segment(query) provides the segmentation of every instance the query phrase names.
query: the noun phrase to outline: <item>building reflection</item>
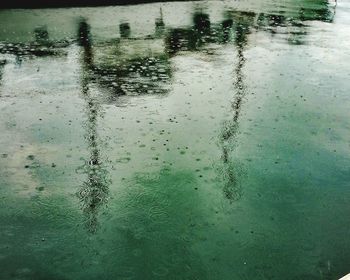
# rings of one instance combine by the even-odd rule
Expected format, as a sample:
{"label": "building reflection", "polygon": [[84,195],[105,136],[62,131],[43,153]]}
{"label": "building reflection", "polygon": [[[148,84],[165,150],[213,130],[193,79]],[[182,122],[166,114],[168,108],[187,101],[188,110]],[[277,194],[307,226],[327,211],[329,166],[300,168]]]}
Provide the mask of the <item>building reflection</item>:
{"label": "building reflection", "polygon": [[208,14],[201,12],[195,12],[193,16],[193,26],[186,28],[179,28],[169,29],[166,39],[167,54],[174,55],[180,51],[195,51],[199,49],[206,44],[217,40],[217,36],[213,35],[211,27],[211,23]]}
{"label": "building reflection", "polygon": [[[84,46],[86,54],[87,63],[90,73],[90,81],[96,85],[106,93],[105,102],[114,101],[116,97],[126,95],[166,94],[170,85],[171,75],[171,67],[169,57],[164,50],[164,41],[163,39],[165,28],[161,9],[160,11],[160,17],[155,19],[155,33],[142,38],[132,37],[132,30],[129,22],[123,22],[119,24],[119,28],[120,38],[109,41],[98,42],[93,46],[94,52],[92,54],[91,43],[88,47]],[[82,38],[86,38],[87,28],[86,23],[81,22],[79,27],[80,33],[78,42],[82,46]]]}

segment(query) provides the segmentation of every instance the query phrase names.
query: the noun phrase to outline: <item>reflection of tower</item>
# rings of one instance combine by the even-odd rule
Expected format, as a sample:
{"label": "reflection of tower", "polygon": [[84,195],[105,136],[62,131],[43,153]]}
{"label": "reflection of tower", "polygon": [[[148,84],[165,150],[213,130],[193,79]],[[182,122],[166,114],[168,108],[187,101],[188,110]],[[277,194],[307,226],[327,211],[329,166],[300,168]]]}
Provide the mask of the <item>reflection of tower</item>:
{"label": "reflection of tower", "polygon": [[223,43],[226,43],[230,41],[230,35],[233,24],[233,20],[231,19],[226,19],[228,20],[224,20],[222,23],[223,39]]}
{"label": "reflection of tower", "polygon": [[194,14],[193,19],[194,27],[195,31],[203,35],[210,35],[210,29],[211,23],[210,25],[209,15],[204,13],[199,12]]}
{"label": "reflection of tower", "polygon": [[38,26],[40,27],[36,27],[34,30],[35,41],[39,44],[44,45],[48,43],[49,38],[49,34],[46,26]]}
{"label": "reflection of tower", "polygon": [[[224,166],[223,168],[224,184],[224,188],[223,190],[226,197],[231,201],[239,199],[241,196],[241,191],[240,184],[238,180],[239,172],[237,169],[237,164],[233,165],[233,160],[230,159],[230,153],[236,148],[237,137],[239,125],[239,119],[243,100],[247,93],[246,87],[244,83],[244,75],[242,71],[245,63],[244,53],[244,49],[247,43],[247,37],[249,33],[249,30],[254,14],[246,13],[244,14],[239,14],[235,21],[234,30],[235,36],[234,41],[237,51],[237,57],[238,61],[234,70],[234,86],[235,92],[234,99],[231,104],[232,112],[232,119],[226,122],[221,135],[222,153],[222,158]],[[230,21],[224,21],[228,23]]]}
{"label": "reflection of tower", "polygon": [[84,125],[86,132],[85,137],[87,141],[90,154],[89,160],[86,160],[83,169],[87,176],[87,178],[79,190],[78,194],[81,201],[83,210],[86,217],[86,226],[89,231],[93,233],[97,230],[99,209],[105,204],[107,200],[109,183],[107,170],[104,167],[101,161],[98,143],[97,122],[100,109],[98,102],[94,99],[89,90],[89,79],[91,78],[90,71],[93,67],[93,58],[92,45],[89,26],[83,19],[79,24],[78,41],[83,50],[82,53],[82,77],[81,79],[82,95],[86,103],[86,116],[87,118]]}
{"label": "reflection of tower", "polygon": [[119,30],[121,38],[129,38],[131,33],[131,31],[130,24],[125,22],[126,23],[121,23],[119,26]]}
{"label": "reflection of tower", "polygon": [[81,20],[79,23],[78,34],[78,42],[79,46],[83,47],[83,74],[86,75],[86,70],[91,69],[93,65],[93,60],[92,45],[90,33],[90,27],[85,20]]}
{"label": "reflection of tower", "polygon": [[155,34],[157,38],[163,37],[161,36],[164,34],[165,28],[165,24],[163,20],[163,15],[162,8],[160,8],[160,17],[156,19],[155,24]]}
{"label": "reflection of tower", "polygon": [[211,25],[208,13],[206,14],[197,12],[193,16],[193,27],[190,29],[176,28],[169,31],[166,41],[167,41],[167,49],[168,53],[173,55],[182,50],[192,51],[197,50],[206,43],[210,42],[211,38]]}
{"label": "reflection of tower", "polygon": [[203,45],[204,43],[210,39],[211,31],[211,25],[209,17],[209,15],[201,12],[198,12],[193,15],[193,19],[194,29],[193,27],[194,34],[189,39],[189,43],[190,45],[195,47]]}

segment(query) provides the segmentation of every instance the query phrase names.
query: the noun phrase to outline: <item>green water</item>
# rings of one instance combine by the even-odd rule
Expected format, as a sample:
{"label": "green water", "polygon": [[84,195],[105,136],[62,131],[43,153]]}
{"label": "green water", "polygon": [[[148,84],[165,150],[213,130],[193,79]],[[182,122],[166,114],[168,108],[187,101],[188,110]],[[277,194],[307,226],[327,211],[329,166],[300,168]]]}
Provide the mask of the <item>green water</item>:
{"label": "green water", "polygon": [[319,1],[213,1],[160,3],[118,7],[31,10],[0,10],[0,279],[233,279],[337,279],[350,272],[350,132],[350,2],[339,0],[336,9],[333,2]]}

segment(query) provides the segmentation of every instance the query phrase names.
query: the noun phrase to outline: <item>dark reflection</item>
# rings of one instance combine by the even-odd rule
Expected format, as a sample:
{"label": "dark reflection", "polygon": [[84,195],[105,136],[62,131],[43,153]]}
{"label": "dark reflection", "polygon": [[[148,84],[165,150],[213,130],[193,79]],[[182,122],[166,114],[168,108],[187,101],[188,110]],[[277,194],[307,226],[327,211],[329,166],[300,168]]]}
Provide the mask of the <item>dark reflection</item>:
{"label": "dark reflection", "polygon": [[90,74],[92,58],[93,56],[91,38],[88,24],[83,20],[79,23],[78,36],[78,40],[79,44],[82,48],[82,75],[81,80],[82,96],[86,103],[86,120],[84,124],[86,131],[85,138],[86,138],[90,155],[89,159],[85,161],[83,168],[84,173],[87,174],[87,178],[81,187],[78,193],[86,219],[85,223],[88,231],[92,233],[96,232],[98,225],[99,210],[107,203],[110,182],[108,172],[101,159],[99,144],[99,139],[97,129],[98,123],[98,119],[100,112],[100,104],[93,96],[89,89]]}
{"label": "dark reflection", "polygon": [[36,42],[39,44],[48,44],[49,40],[49,34],[46,26],[40,26],[36,28],[35,27],[34,33]]}
{"label": "dark reflection", "polygon": [[[245,62],[244,53],[248,35],[253,28],[257,32],[268,32],[272,35],[291,44],[305,44],[306,40],[308,27],[305,21],[310,20],[316,20],[329,21],[331,14],[326,1],[320,1],[317,9],[310,9],[301,8],[292,17],[283,11],[256,14],[251,12],[226,11],[225,20],[216,23],[211,20],[209,14],[201,10],[197,10],[193,13],[191,26],[171,28],[166,27],[163,18],[162,10],[160,9],[159,17],[155,18],[155,28],[154,33],[140,38],[133,37],[132,26],[129,22],[123,22],[113,28],[119,28],[120,38],[112,40],[105,40],[92,44],[89,25],[84,19],[79,22],[77,43],[81,48],[83,54],[81,58],[83,71],[82,83],[83,95],[87,104],[87,120],[92,125],[87,126],[89,145],[92,149],[90,163],[87,167],[97,171],[101,167],[97,145],[96,123],[99,109],[97,98],[108,103],[115,102],[116,98],[123,95],[164,94],[168,92],[172,77],[171,62],[171,57],[182,51],[200,51],[210,44],[235,44],[237,51],[237,62],[234,72],[235,99],[232,103],[232,119],[227,123],[221,136],[223,147],[222,157],[226,168],[225,174],[227,183],[225,187],[225,193],[228,198],[233,199],[239,195],[237,179],[232,166],[230,157],[237,135],[240,114],[241,108],[246,92],[242,70]],[[71,45],[71,41],[56,41],[50,40],[49,30],[42,24],[34,30],[35,41],[23,44],[0,44],[0,53],[15,54],[20,63],[22,55],[40,56],[45,55],[56,55],[65,46]],[[98,97],[92,97],[88,87],[89,83],[99,87],[104,92]],[[102,180],[97,178],[96,171],[89,182]]]}
{"label": "dark reflection", "polygon": [[210,28],[211,24],[209,19],[209,15],[201,12],[196,12],[193,17],[194,29],[197,33],[201,34],[204,36],[209,36],[210,34]]}
{"label": "dark reflection", "polygon": [[231,33],[233,24],[233,20],[231,19],[226,19],[228,20],[224,20],[221,25],[222,25],[222,42],[225,43],[229,42],[231,39]]}
{"label": "dark reflection", "polygon": [[164,94],[168,92],[167,85],[168,87],[171,73],[170,64],[166,55],[158,55],[156,56],[130,58],[120,62],[118,65],[113,65],[113,61],[110,65],[106,64],[95,64],[93,70],[95,76],[93,77],[100,87],[104,88],[112,95],[111,98],[113,100],[112,96],[131,95],[158,94]]}
{"label": "dark reflection", "polygon": [[177,28],[169,30],[168,35],[166,41],[167,52],[172,55],[176,54],[179,51],[193,51],[197,50],[201,47],[207,43],[215,41],[216,37],[211,35],[212,33],[210,20],[209,15],[202,12],[196,12],[193,16],[193,27],[187,28]]}
{"label": "dark reflection", "polygon": [[[233,40],[237,40],[232,32],[232,28],[235,23],[234,14],[251,18],[249,22],[245,22],[243,27],[236,26],[235,29],[246,28],[254,28],[259,31],[269,32],[273,37],[277,34],[282,36],[289,44],[304,44],[307,33],[307,25],[303,22],[311,20],[331,21],[333,16],[326,2],[322,2],[317,9],[306,9],[300,8],[299,13],[292,17],[283,11],[272,13],[264,13],[258,14],[251,12],[244,12],[226,11],[227,18],[219,24],[212,24],[210,20],[209,15],[201,11],[195,12],[193,16],[193,26],[186,28],[177,28],[169,29],[166,39],[166,43],[167,51],[170,55],[174,55],[180,51],[200,51],[206,44],[213,43],[227,43]],[[237,29],[237,35],[244,34],[244,30],[241,32]]]}
{"label": "dark reflection", "polygon": [[11,54],[17,57],[22,57],[27,56],[35,58],[35,57],[48,56],[55,56],[66,55],[65,48],[69,46],[71,42],[65,39],[61,40],[49,40],[49,33],[46,26],[39,26],[34,29],[33,33],[34,41],[23,43],[10,43],[0,42],[0,54]]}
{"label": "dark reflection", "polygon": [[234,37],[233,42],[236,47],[237,53],[237,62],[234,69],[234,98],[231,104],[232,112],[232,118],[224,123],[223,129],[220,137],[222,149],[222,155],[223,167],[222,171],[224,183],[223,191],[226,198],[232,201],[239,199],[242,195],[242,191],[239,179],[241,173],[239,164],[231,157],[231,155],[237,147],[237,138],[239,130],[239,120],[243,101],[247,94],[247,89],[244,80],[243,68],[245,63],[244,50],[247,44],[248,36],[251,27],[255,17],[254,13],[233,12],[228,14],[232,19],[232,25]]}
{"label": "dark reflection", "polygon": [[6,60],[1,60],[0,58],[0,87],[2,85],[2,81],[3,69],[6,63]]}
{"label": "dark reflection", "polygon": [[163,19],[163,15],[162,8],[160,8],[160,17],[158,18],[156,18],[155,25],[155,37],[158,38],[162,37],[164,34],[165,28],[165,24]]}
{"label": "dark reflection", "polygon": [[[90,31],[86,22],[82,21],[79,24],[79,34],[78,43],[83,47],[86,54],[84,58],[90,74],[90,81],[108,92],[104,97],[107,102],[115,101],[115,97],[125,95],[161,94],[165,94],[170,81],[171,71],[169,59],[162,46],[162,40],[155,41],[161,46],[151,42],[161,35],[164,24],[162,18],[156,20],[156,26],[155,35],[144,38],[131,38],[131,29],[129,23],[125,22],[119,25],[120,39],[109,42],[100,42],[94,45],[94,52],[93,54],[91,39],[88,35]],[[155,48],[154,51],[149,48]]]}
{"label": "dark reflection", "polygon": [[88,81],[89,77],[88,76],[89,72],[93,67],[93,58],[92,45],[90,31],[90,27],[85,20],[82,19],[79,23],[78,32],[78,43],[83,49],[83,54],[82,59],[83,63],[84,75],[87,80],[84,84],[86,84],[90,81]]}
{"label": "dark reflection", "polygon": [[129,23],[122,23],[119,25],[119,29],[121,38],[129,38],[130,36],[131,31]]}

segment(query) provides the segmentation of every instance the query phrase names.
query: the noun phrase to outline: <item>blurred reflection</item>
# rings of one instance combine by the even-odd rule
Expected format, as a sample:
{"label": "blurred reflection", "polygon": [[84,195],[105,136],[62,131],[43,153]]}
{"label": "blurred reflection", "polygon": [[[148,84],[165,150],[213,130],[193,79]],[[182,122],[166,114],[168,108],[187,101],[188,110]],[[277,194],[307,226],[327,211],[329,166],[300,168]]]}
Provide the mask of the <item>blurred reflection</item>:
{"label": "blurred reflection", "polygon": [[[284,11],[266,14],[264,13],[257,14],[252,12],[244,12],[226,11],[226,19],[219,24],[211,24],[209,15],[201,11],[195,12],[193,16],[193,26],[186,28],[174,28],[169,30],[166,39],[167,52],[173,56],[180,51],[197,51],[209,43],[227,43],[233,39],[232,29],[235,19],[235,14],[251,18],[248,23],[247,20],[242,28],[257,28],[255,30],[269,32],[273,36],[277,34],[281,35],[289,44],[304,44],[308,26],[303,22],[309,20],[314,20],[331,21],[332,17],[328,6],[325,2],[316,12],[300,8],[299,13],[292,17],[284,14]],[[237,32],[239,36],[239,29]]]}
{"label": "blurred reflection", "polygon": [[2,81],[3,69],[6,63],[6,60],[0,60],[0,85],[1,87]]}
{"label": "blurred reflection", "polygon": [[222,147],[222,151],[223,171],[222,169],[224,184],[223,191],[226,198],[232,201],[239,199],[242,194],[241,186],[239,181],[240,171],[239,165],[231,156],[237,145],[237,139],[239,127],[239,119],[243,101],[247,93],[247,89],[244,80],[243,68],[245,62],[244,53],[244,49],[247,44],[248,35],[256,14],[252,13],[235,12],[231,14],[234,37],[233,41],[237,51],[237,62],[234,71],[234,98],[231,104],[232,112],[232,118],[224,123],[224,126],[220,138]]}
{"label": "blurred reflection", "polygon": [[299,45],[306,43],[305,39],[307,34],[307,25],[303,23],[303,13],[299,13],[297,17],[293,18],[287,17],[282,14],[275,15],[273,14],[267,14],[261,13],[257,18],[257,30],[260,30],[268,32],[273,36],[278,35],[283,35],[286,39],[288,44]]}
{"label": "blurred reflection", "polygon": [[233,24],[233,20],[231,19],[227,19],[223,21],[221,25],[222,25],[222,42],[225,43],[229,42],[231,39],[231,33]]}
{"label": "blurred reflection", "polygon": [[180,51],[193,51],[197,50],[202,46],[210,42],[215,41],[215,36],[212,36],[211,24],[210,22],[209,15],[201,12],[195,12],[193,16],[193,27],[185,28],[177,28],[169,30],[166,40],[167,53],[174,55]]}
{"label": "blurred reflection", "polygon": [[165,24],[163,19],[163,15],[162,8],[160,8],[160,17],[158,18],[156,18],[155,25],[155,38],[159,38],[163,36],[165,29]]}
{"label": "blurred reflection", "polygon": [[129,38],[130,36],[131,31],[129,23],[122,23],[119,25],[119,29],[121,38]]}
{"label": "blurred reflection", "polygon": [[195,45],[199,46],[209,40],[210,40],[211,30],[211,24],[209,19],[209,15],[201,12],[196,12],[193,16],[193,20],[194,26],[193,30],[194,30],[196,36],[192,39],[196,40]]}
{"label": "blurred reflection", "polygon": [[81,187],[78,193],[86,219],[85,223],[88,231],[92,233],[96,232],[98,225],[98,219],[99,211],[106,202],[107,202],[109,190],[109,185],[108,172],[102,162],[100,154],[97,126],[98,117],[100,113],[100,107],[98,102],[93,96],[89,89],[90,73],[92,66],[93,57],[91,37],[90,38],[89,25],[83,20],[79,23],[78,40],[79,44],[82,48],[82,75],[81,80],[82,96],[86,103],[86,120],[84,126],[86,130],[85,138],[86,138],[90,155],[89,159],[85,161],[83,169],[85,174],[87,174],[87,178]]}
{"label": "blurred reflection", "polygon": [[63,50],[70,45],[69,41],[65,39],[57,41],[51,40],[49,38],[49,34],[46,26],[37,26],[33,31],[34,41],[31,41],[23,43],[10,43],[0,42],[0,54],[11,54],[16,56],[16,59],[20,60],[24,56],[28,56],[33,58],[43,56],[53,56],[64,55],[67,53]]}
{"label": "blurred reflection", "polygon": [[34,31],[35,41],[39,44],[43,44],[43,45],[48,43],[49,41],[49,34],[46,26],[40,26],[34,29]]}
{"label": "blurred reflection", "polygon": [[165,94],[170,83],[171,72],[170,63],[167,55],[164,51],[163,41],[157,38],[161,33],[164,26],[162,18],[156,21],[156,35],[143,38],[131,38],[131,29],[129,23],[125,22],[119,24],[120,38],[111,42],[101,42],[94,45],[94,55],[92,52],[90,39],[87,35],[90,31],[85,21],[80,22],[78,43],[84,48],[85,56],[85,64],[90,72],[90,81],[107,91],[106,102],[114,101],[116,96],[127,95],[160,94]]}
{"label": "blurred reflection", "polygon": [[[82,57],[84,73],[88,74],[89,70],[93,69],[93,60],[92,45],[90,31],[90,27],[84,19],[83,19],[79,22],[78,35],[78,45],[82,47],[83,49],[83,55]],[[88,80],[87,79],[84,84],[88,84]]]}
{"label": "blurred reflection", "polygon": [[[0,88],[2,84],[2,80],[3,70],[6,63],[6,60],[0,60]],[[0,91],[0,95],[1,97],[1,93]]]}

